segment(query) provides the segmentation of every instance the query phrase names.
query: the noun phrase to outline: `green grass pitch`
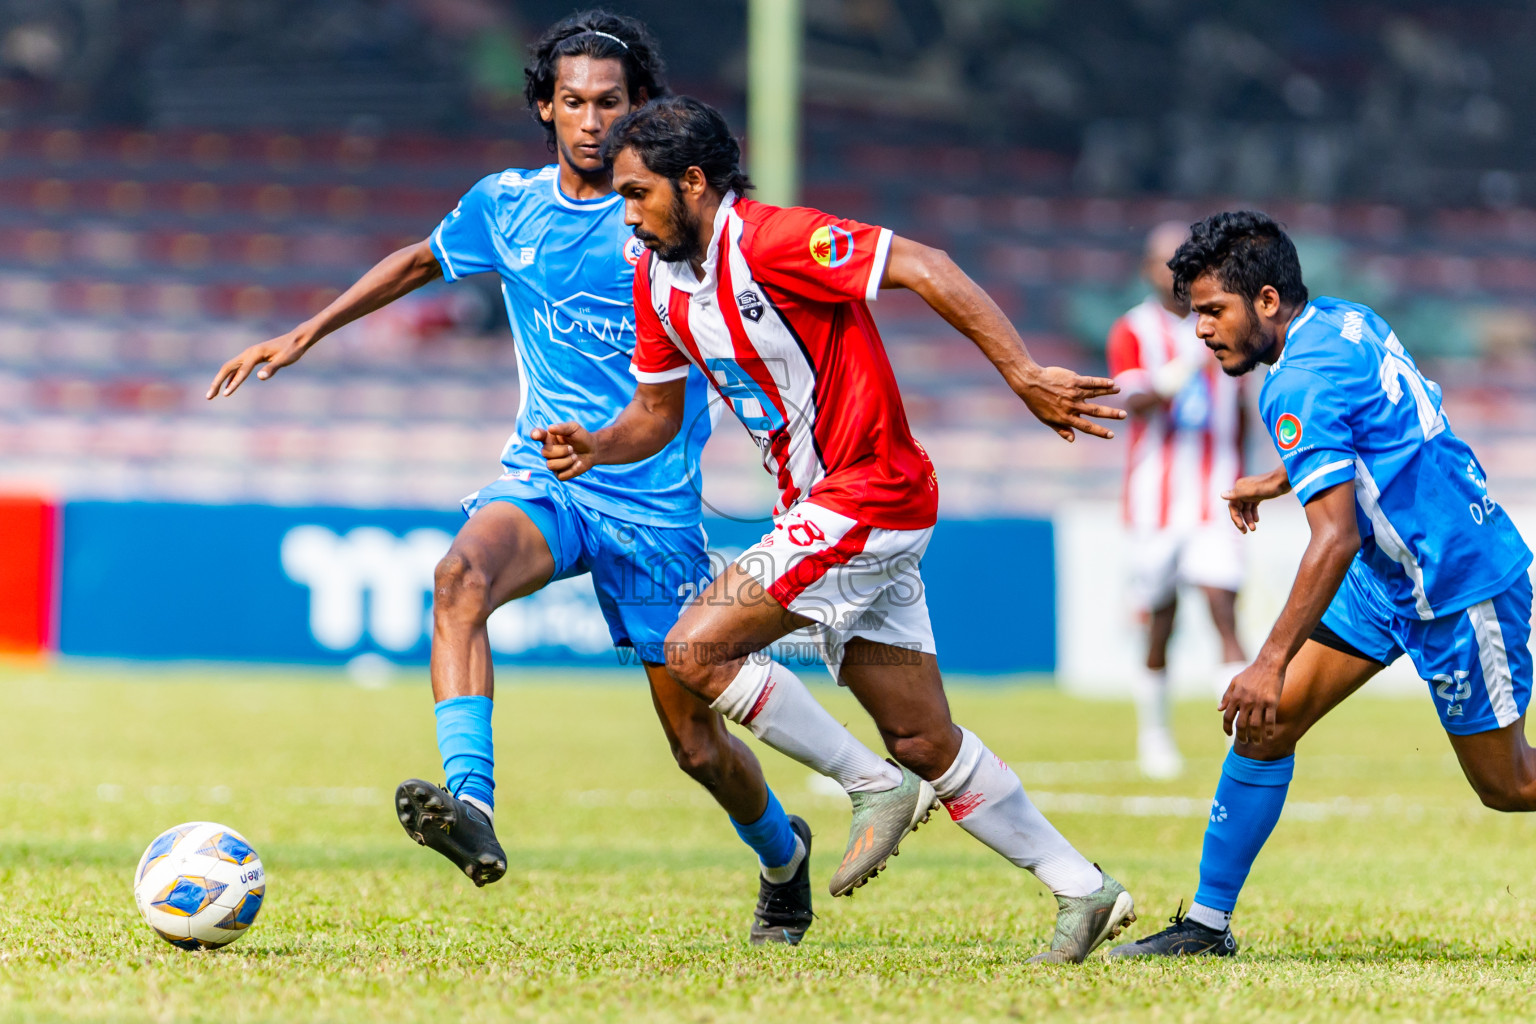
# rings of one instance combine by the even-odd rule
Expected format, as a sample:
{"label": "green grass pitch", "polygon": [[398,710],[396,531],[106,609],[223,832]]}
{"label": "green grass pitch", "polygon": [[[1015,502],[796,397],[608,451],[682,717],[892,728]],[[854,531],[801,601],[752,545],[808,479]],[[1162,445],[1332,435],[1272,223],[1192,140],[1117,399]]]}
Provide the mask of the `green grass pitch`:
{"label": "green grass pitch", "polygon": [[[751,859],[707,797],[672,766],[638,674],[504,673],[497,715],[499,827],[512,867],[505,880],[482,891],[406,838],[392,814],[391,789],[401,777],[438,774],[426,680],[415,672],[382,689],[357,689],[338,674],[245,669],[11,665],[0,670],[0,1020],[200,1021],[787,1020],[1280,1020],[1529,1018],[1536,984],[1536,820],[1483,810],[1460,777],[1428,701],[1351,700],[1303,746],[1287,814],[1258,863],[1235,923],[1244,952],[1238,960],[1033,967],[1023,961],[1047,943],[1054,905],[1042,888],[938,816],[910,839],[891,869],[849,901],[823,895],[846,836],[846,801],[811,788],[806,769],[760,748],[772,785],[814,827],[819,919],[799,949],[750,949],[744,937],[755,890]],[[1130,934],[1147,934],[1193,893],[1203,821],[1224,747],[1215,715],[1204,702],[1181,706],[1177,725],[1191,763],[1183,781],[1154,785],[1134,776],[1130,707],[1069,699],[1046,687],[955,682],[953,708],[1013,765],[1062,831],[1133,890],[1142,916]],[[144,845],[166,826],[203,817],[232,825],[256,843],[271,877],[263,913],[245,939],[216,953],[185,954],[153,936],[131,905],[131,872]],[[827,686],[818,695],[868,739],[868,722],[846,693]]]}

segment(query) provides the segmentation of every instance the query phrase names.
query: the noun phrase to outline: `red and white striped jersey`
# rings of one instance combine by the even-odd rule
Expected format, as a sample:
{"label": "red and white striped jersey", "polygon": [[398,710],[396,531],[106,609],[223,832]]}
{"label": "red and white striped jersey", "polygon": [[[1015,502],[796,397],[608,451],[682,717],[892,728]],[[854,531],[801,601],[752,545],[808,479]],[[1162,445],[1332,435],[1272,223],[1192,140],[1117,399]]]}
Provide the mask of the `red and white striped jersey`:
{"label": "red and white striped jersey", "polygon": [[687,262],[666,263],[647,251],[635,273],[636,345],[632,370],[638,381],[656,383],[686,377],[690,363],[700,367],[752,436],[781,491],[777,515],[805,498],[878,529],[926,529],[937,521],[937,482],[928,456],[911,435],[893,372],[868,305],[876,297],[891,247],[891,231],[804,208],[780,208],[732,195],[719,206],[700,281]]}
{"label": "red and white striped jersey", "polygon": [[1180,528],[1208,522],[1225,514],[1221,495],[1242,474],[1243,414],[1240,381],[1224,374],[1216,360],[1195,333],[1196,316],[1178,317],[1152,296],[1126,313],[1111,328],[1107,353],[1110,373],[1125,395],[1150,392],[1154,373],[1177,357],[1193,361],[1199,368],[1177,395],[1145,414],[1132,416],[1124,495],[1126,523],[1137,529]]}

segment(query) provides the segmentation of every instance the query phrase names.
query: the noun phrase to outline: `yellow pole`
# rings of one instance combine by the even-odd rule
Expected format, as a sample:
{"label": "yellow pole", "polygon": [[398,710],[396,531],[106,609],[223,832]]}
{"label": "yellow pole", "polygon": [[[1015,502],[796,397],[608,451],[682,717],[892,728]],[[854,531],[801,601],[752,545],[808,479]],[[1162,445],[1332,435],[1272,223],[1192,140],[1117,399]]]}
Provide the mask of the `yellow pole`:
{"label": "yellow pole", "polygon": [[749,172],[757,187],[755,197],[774,205],[794,205],[799,197],[800,74],[803,21],[802,0],[750,0],[748,32],[748,118]]}

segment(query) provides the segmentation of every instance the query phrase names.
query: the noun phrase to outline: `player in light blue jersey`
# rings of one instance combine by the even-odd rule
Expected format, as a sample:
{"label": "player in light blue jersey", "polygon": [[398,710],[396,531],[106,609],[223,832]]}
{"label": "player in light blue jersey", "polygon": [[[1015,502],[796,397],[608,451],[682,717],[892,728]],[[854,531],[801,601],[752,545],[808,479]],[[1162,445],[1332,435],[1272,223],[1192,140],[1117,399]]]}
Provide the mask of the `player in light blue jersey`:
{"label": "player in light blue jersey", "polygon": [[1221,703],[1226,731],[1235,741],[1215,792],[1200,865],[1200,884],[1190,910],[1162,932],[1115,949],[1112,955],[1234,955],[1238,946],[1228,925],[1241,887],[1284,806],[1298,741],[1322,716],[1405,653],[1427,686],[1466,777],[1485,805],[1503,811],[1536,811],[1536,757],[1525,738],[1525,715],[1532,687],[1530,550],[1504,511],[1489,495],[1484,471],[1471,449],[1452,432],[1442,410],[1440,387],[1425,378],[1384,319],[1363,305],[1325,296],[1309,301],[1295,247],[1276,223],[1262,213],[1220,213],[1198,223],[1169,264],[1198,317],[1197,331],[1229,375],[1246,374],[1262,362],[1272,367],[1261,391],[1260,410],[1284,465],[1269,475],[1241,479],[1226,496],[1234,524],[1245,533],[1257,527],[1259,503],[1293,490],[1304,507],[1312,535],[1284,608],[1254,663],[1233,679]]}
{"label": "player in light blue jersey", "polygon": [[[696,373],[688,383],[686,427],[667,448],[637,464],[597,468],[576,481],[561,482],[551,474],[534,439],[551,422],[613,420],[634,395],[632,269],[644,248],[624,223],[623,199],[613,191],[600,146],[615,120],[665,91],[662,63],[648,31],[633,19],[598,11],[573,15],[551,28],[532,49],[527,98],[556,152],[557,162],[541,169],[503,171],[478,181],[427,239],[385,258],[327,308],[289,333],[248,349],[222,367],[207,396],[231,395],[253,371],[266,380],[329,333],[441,276],[450,281],[485,271],[499,274],[517,349],[522,402],[498,479],[462,501],[468,519],[435,572],[431,673],[446,789],[415,778],[398,787],[395,806],[409,836],[446,856],[480,886],[500,879],[508,865],[493,829],[492,663],[485,621],[497,607],[562,578],[590,572],[615,645],[633,647],[645,666],[658,714],[680,767],[712,793],[760,860],[760,891],[750,941],[798,943],[812,921],[809,881],[809,828],[780,807],[749,748],[727,732],[721,716],[670,678],[661,646],[682,605],[710,577],[701,522],[698,461],[712,424],[703,381]],[[848,786],[905,793],[900,772],[844,731]]]}

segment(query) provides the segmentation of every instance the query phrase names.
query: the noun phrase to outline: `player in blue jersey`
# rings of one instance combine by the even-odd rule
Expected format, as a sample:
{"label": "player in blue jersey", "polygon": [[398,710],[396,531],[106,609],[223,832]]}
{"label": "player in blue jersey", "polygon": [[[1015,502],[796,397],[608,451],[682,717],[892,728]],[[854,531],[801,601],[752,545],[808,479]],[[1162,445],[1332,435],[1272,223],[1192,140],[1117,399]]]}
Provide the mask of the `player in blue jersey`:
{"label": "player in blue jersey", "polygon": [[[698,459],[713,422],[699,375],[687,382],[687,428],[659,454],[633,465],[604,467],[569,483],[556,480],[531,437],[553,422],[612,420],[634,393],[633,266],[643,249],[630,230],[600,150],[608,129],[619,117],[665,91],[662,64],[650,34],[634,19],[588,11],[557,23],[533,48],[526,95],[556,154],[556,162],[541,169],[505,171],[482,178],[426,240],[386,257],[326,309],[284,336],[251,347],[221,368],[207,396],[231,395],[252,372],[266,380],[332,331],[440,277],[450,281],[481,272],[499,273],[518,354],[522,402],[498,479],[462,501],[468,518],[435,572],[431,674],[446,789],[415,778],[400,785],[395,798],[400,819],[411,838],[443,854],[480,886],[499,879],[508,865],[493,829],[492,664],[485,622],[492,611],[555,580],[589,572],[615,644],[632,646],[645,666],[658,714],[680,767],[712,793],[761,862],[759,899],[750,932],[752,942],[798,942],[812,921],[808,867],[810,833],[803,820],[787,815],[766,785],[757,759],[707,704],[678,685],[665,670],[662,643],[685,598],[709,580],[698,487]],[[844,789],[877,793],[884,801],[916,803],[920,787],[844,731]],[[892,848],[911,828],[878,838]]]}
{"label": "player in blue jersey", "polygon": [[1280,815],[1292,774],[1296,744],[1312,725],[1384,667],[1405,653],[1425,682],[1466,777],[1485,805],[1505,812],[1536,810],[1536,757],[1525,739],[1525,713],[1532,691],[1530,550],[1502,508],[1489,496],[1484,471],[1470,448],[1452,432],[1441,409],[1441,389],[1425,378],[1385,321],[1366,306],[1332,297],[1309,300],[1294,245],[1274,221],[1257,212],[1220,213],[1198,223],[1170,262],[1177,290],[1191,300],[1199,334],[1229,375],[1242,375],[1263,362],[1271,367],[1260,396],[1261,414],[1284,464],[1270,475],[1242,478],[1226,496],[1234,524],[1245,533],[1258,527],[1258,504],[1293,490],[1304,507],[1312,535],[1287,602],[1256,660],[1233,679],[1221,703],[1225,729],[1235,740],[1218,783],[1204,840],[1199,886],[1191,910],[1159,934],[1116,948],[1112,955],[1233,955],[1238,948],[1228,923],[1249,869]]}

